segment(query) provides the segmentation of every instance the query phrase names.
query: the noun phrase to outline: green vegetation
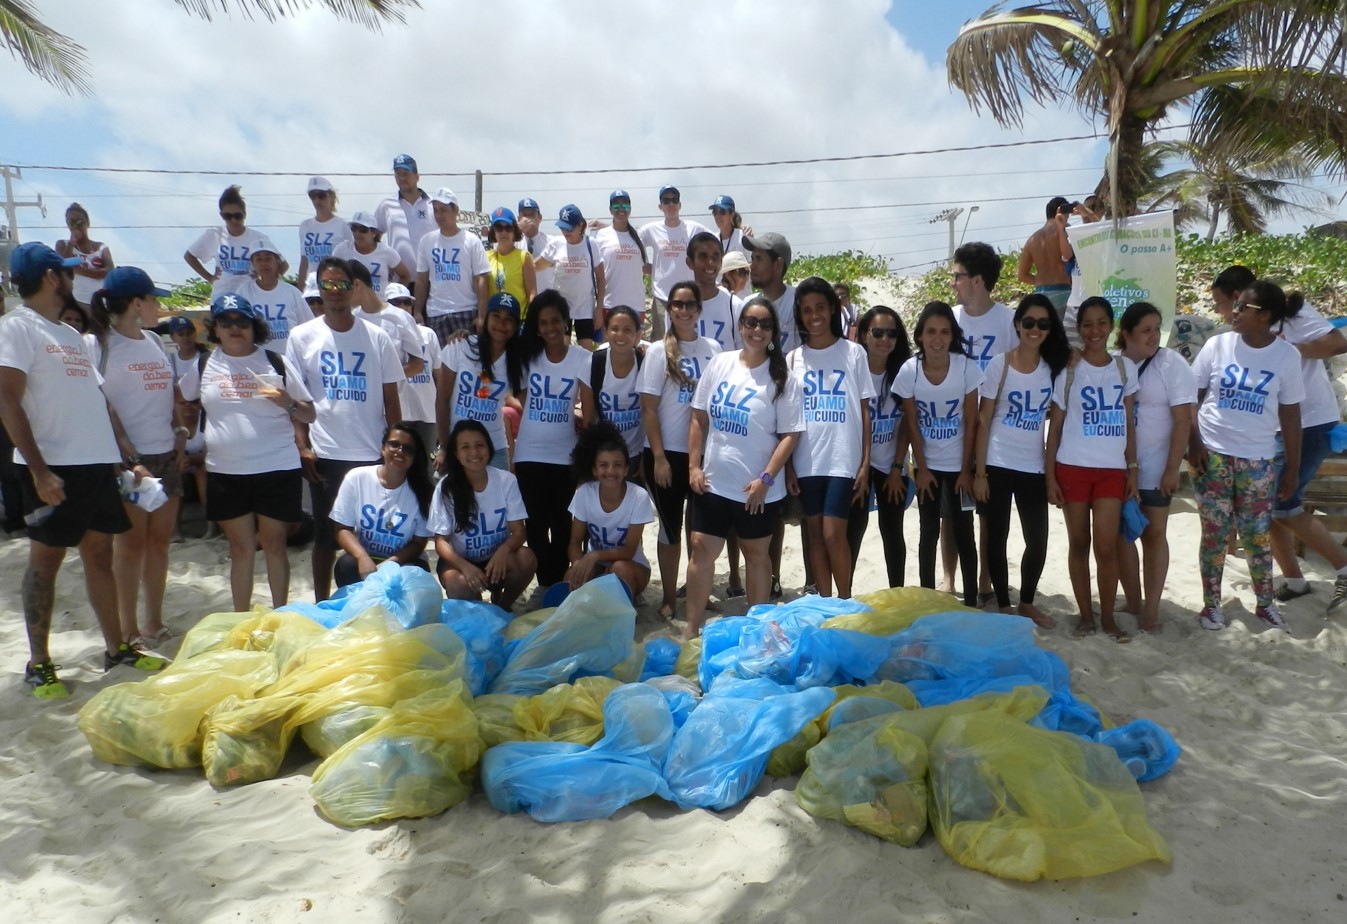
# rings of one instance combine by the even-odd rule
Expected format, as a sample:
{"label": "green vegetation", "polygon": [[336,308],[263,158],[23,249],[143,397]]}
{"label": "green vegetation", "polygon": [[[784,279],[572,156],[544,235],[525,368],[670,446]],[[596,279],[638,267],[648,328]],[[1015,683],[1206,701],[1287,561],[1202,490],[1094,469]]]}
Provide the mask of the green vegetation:
{"label": "green vegetation", "polygon": [[854,302],[866,308],[858,288],[860,281],[867,277],[888,276],[887,264],[882,258],[857,251],[848,250],[837,254],[821,255],[805,255],[794,258],[787,274],[787,281],[793,284],[811,276],[818,276],[834,284],[843,283],[851,288]]}

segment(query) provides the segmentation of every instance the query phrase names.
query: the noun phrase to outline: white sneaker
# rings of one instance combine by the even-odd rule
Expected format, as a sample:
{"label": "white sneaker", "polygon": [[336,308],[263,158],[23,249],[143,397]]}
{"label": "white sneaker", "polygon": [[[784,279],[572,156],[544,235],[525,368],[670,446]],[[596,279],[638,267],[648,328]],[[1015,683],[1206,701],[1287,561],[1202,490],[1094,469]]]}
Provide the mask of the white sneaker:
{"label": "white sneaker", "polygon": [[1221,609],[1218,607],[1203,608],[1198,617],[1198,621],[1201,628],[1207,630],[1218,631],[1224,629],[1226,625]]}
{"label": "white sneaker", "polygon": [[1276,628],[1288,633],[1290,632],[1289,626],[1284,618],[1280,613],[1275,603],[1271,603],[1265,608],[1260,608],[1256,613],[1261,620]]}

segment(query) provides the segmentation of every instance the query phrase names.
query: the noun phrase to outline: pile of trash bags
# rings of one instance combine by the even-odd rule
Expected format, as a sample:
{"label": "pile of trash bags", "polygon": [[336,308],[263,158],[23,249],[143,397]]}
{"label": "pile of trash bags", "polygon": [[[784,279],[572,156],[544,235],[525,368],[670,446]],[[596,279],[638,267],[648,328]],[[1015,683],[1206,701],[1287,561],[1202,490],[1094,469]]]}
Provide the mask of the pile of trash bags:
{"label": "pile of trash bags", "polygon": [[896,588],[851,601],[809,597],[710,622],[701,638],[681,645],[666,637],[635,644],[635,613],[621,583],[610,575],[587,584],[555,608],[518,617],[487,604],[442,600],[433,577],[420,569],[389,564],[327,603],[207,616],[188,634],[176,661],[157,676],[100,690],[80,712],[79,725],[100,761],[166,770],[199,767],[215,787],[249,784],[281,774],[295,736],[320,759],[309,789],[321,814],[344,827],[437,814],[464,800],[479,783],[492,807],[547,823],[606,818],[635,801],[656,797],[684,809],[725,810],[749,798],[765,776],[799,777],[794,798],[812,816],[846,824],[909,848],[930,830],[951,857],[971,868],[1022,881],[1096,875],[1153,859],[1169,862],[1169,848],[1148,823],[1138,782],[1163,776],[1179,758],[1180,748],[1163,728],[1143,719],[1116,727],[1071,691],[1066,663],[1036,645],[1029,619],[950,608],[949,596],[918,588]]}

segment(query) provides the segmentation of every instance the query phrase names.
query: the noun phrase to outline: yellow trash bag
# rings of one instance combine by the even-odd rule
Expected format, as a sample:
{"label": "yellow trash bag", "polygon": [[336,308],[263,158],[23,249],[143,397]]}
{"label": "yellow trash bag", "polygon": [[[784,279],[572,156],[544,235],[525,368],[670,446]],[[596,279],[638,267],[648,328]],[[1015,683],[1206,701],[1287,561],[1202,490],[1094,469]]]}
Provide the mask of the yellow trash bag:
{"label": "yellow trash bag", "polygon": [[507,625],[504,634],[506,642],[522,639],[539,626],[556,611],[556,607],[548,607],[526,613],[515,618]]}
{"label": "yellow trash bag", "polygon": [[675,665],[675,673],[698,684],[700,689],[699,674],[699,667],[703,646],[703,639],[699,636],[681,643],[681,650]]}
{"label": "yellow trash bag", "polygon": [[918,587],[896,587],[858,596],[857,600],[871,608],[870,611],[846,614],[830,618],[822,624],[823,628],[849,629],[877,636],[889,636],[907,628],[918,618],[935,613],[969,610],[950,595],[933,589]]}
{"label": "yellow trash bag", "polygon": [[229,697],[251,697],[276,679],[275,659],[267,652],[221,650],[200,654],[188,660],[178,660],[162,672],[139,682],[123,683],[98,691],[79,712],[78,723],[98,759],[118,765],[173,769],[201,766],[202,760],[203,720],[208,710]]}
{"label": "yellow trash bag", "polygon": [[321,625],[297,613],[274,611],[257,607],[249,613],[219,613],[205,617],[187,633],[177,656],[178,661],[189,660],[201,652],[224,649],[271,652],[275,658],[279,673],[283,673],[296,653],[327,632]]}
{"label": "yellow trash bag", "polygon": [[389,714],[391,710],[388,706],[344,703],[325,715],[300,726],[300,735],[306,746],[318,757],[328,757],[346,743],[363,733]]}
{"label": "yellow trash bag", "polygon": [[1149,826],[1139,786],[1111,748],[1070,734],[1039,729],[995,710],[948,718],[930,746],[931,822],[937,837],[949,855],[963,865],[1004,878],[1027,881],[1100,875],[1153,859],[1169,862],[1172,854],[1162,837]]}
{"label": "yellow trash bag", "polygon": [[623,684],[614,679],[599,676],[579,678],[574,684],[559,684],[536,696],[526,697],[503,694],[491,694],[477,697],[473,704],[481,729],[484,744],[489,748],[508,741],[556,741],[591,746],[603,736],[603,706],[608,694]]}
{"label": "yellow trash bag", "polygon": [[831,706],[793,738],[773,751],[768,764],[767,773],[776,778],[795,776],[804,771],[806,763],[806,753],[827,735],[834,713],[842,702],[855,698],[862,698],[884,700],[904,710],[912,710],[920,708],[915,695],[901,683],[887,680],[864,687],[850,684],[834,687],[836,698]]}
{"label": "yellow trash bag", "polygon": [[369,824],[388,819],[423,817],[437,814],[466,799],[470,792],[471,773],[483,753],[478,728],[463,681],[457,681],[447,686],[398,703],[383,720],[342,747],[317,768],[309,791],[321,813],[334,823],[350,827]]}

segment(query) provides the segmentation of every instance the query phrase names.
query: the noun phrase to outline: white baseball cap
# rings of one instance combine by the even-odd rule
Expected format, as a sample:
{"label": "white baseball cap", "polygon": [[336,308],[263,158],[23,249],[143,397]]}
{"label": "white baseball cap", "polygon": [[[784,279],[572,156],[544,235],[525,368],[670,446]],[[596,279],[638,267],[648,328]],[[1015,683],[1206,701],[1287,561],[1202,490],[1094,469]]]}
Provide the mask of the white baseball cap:
{"label": "white baseball cap", "polygon": [[308,192],[321,191],[326,192],[330,192],[335,189],[329,180],[320,176],[314,176],[309,179],[308,184]]}
{"label": "white baseball cap", "polygon": [[384,298],[386,302],[391,303],[397,299],[413,299],[412,294],[404,284],[394,282],[387,285],[384,291]]}
{"label": "white baseball cap", "polygon": [[454,192],[449,187],[440,187],[431,198],[431,201],[446,205],[458,206],[459,202],[458,198]]}
{"label": "white baseball cap", "polygon": [[348,225],[359,225],[366,228],[377,229],[377,221],[373,215],[367,211],[356,211],[348,221]]}

